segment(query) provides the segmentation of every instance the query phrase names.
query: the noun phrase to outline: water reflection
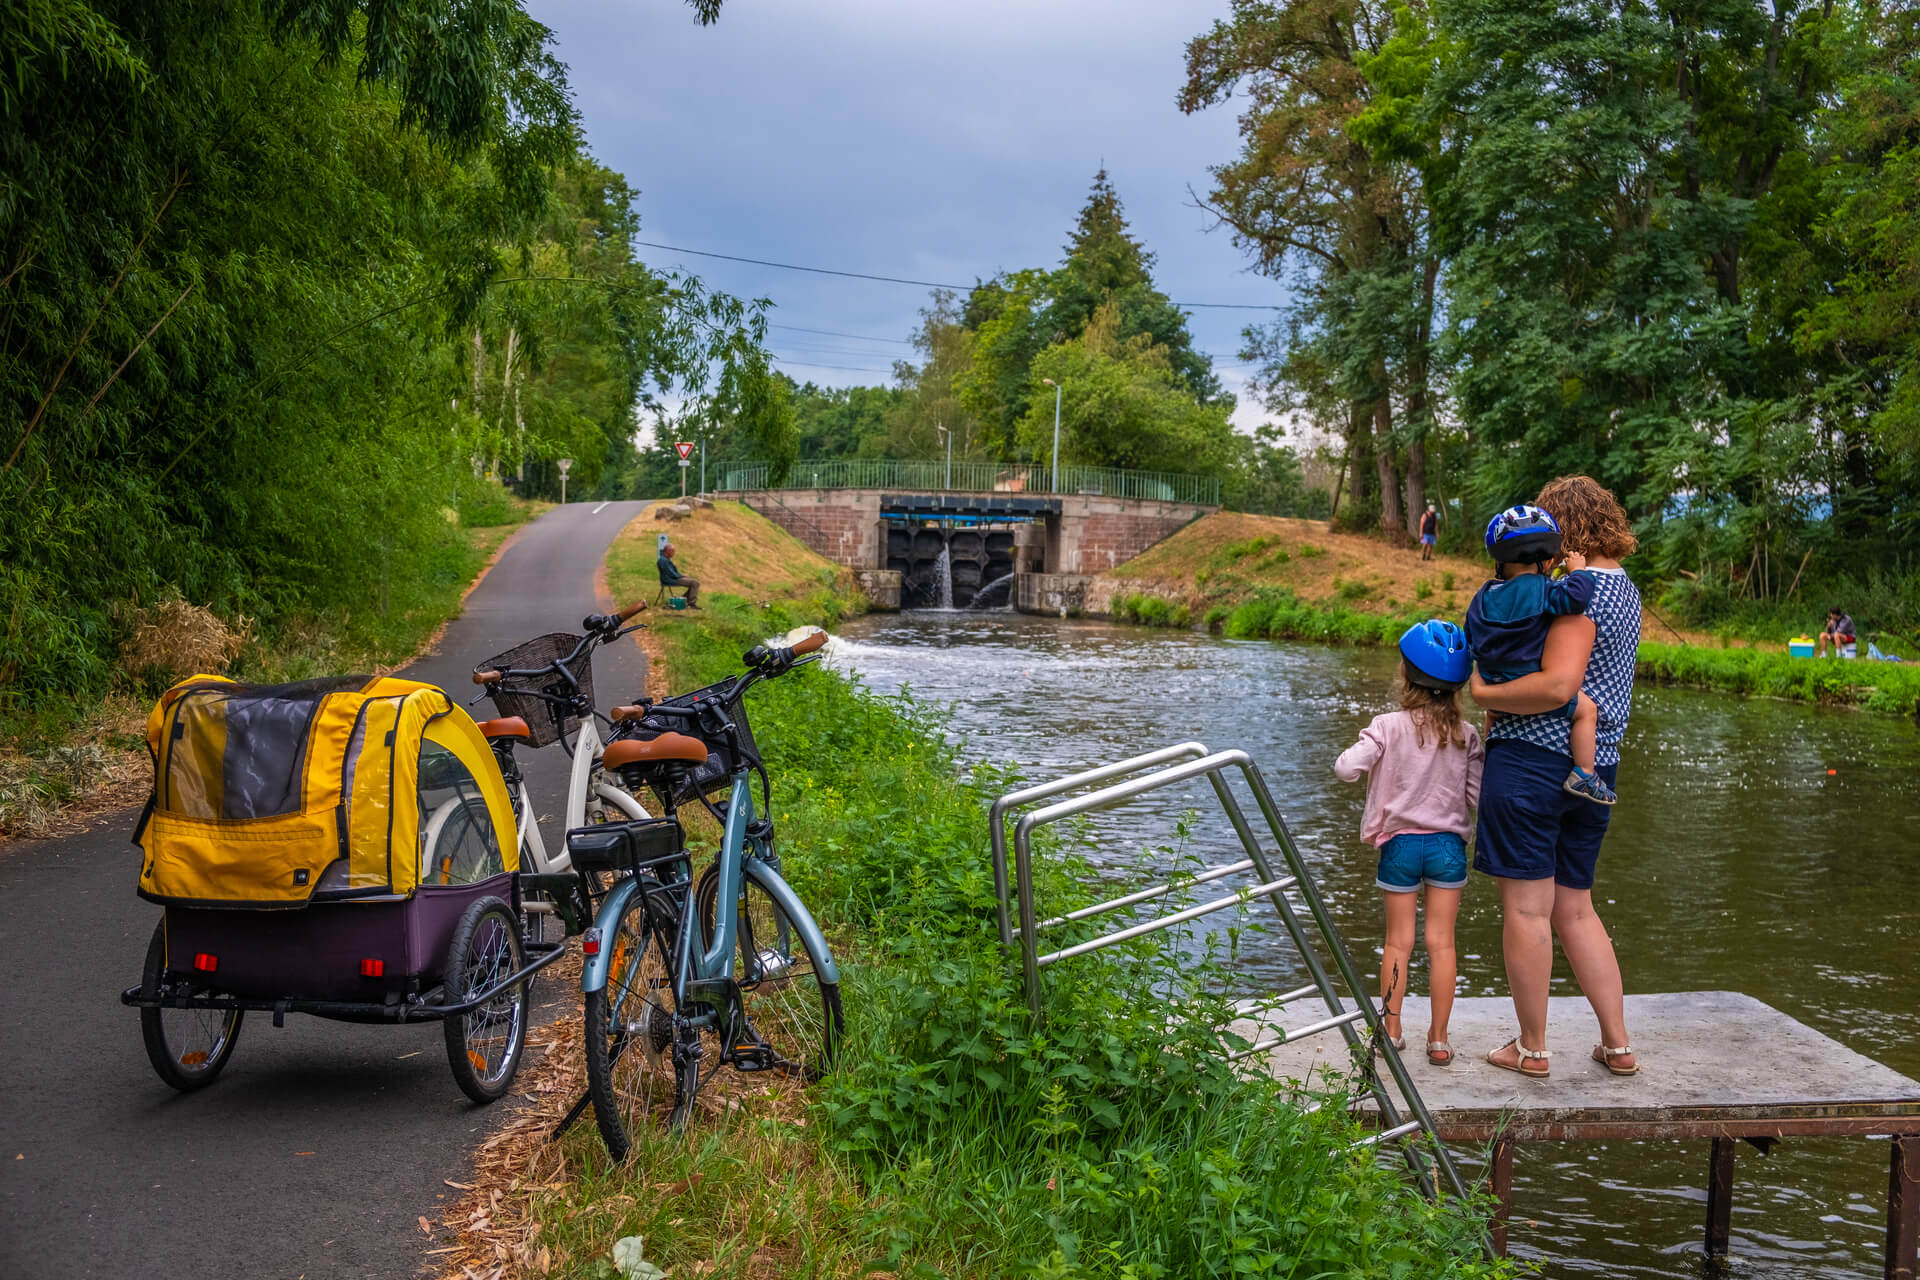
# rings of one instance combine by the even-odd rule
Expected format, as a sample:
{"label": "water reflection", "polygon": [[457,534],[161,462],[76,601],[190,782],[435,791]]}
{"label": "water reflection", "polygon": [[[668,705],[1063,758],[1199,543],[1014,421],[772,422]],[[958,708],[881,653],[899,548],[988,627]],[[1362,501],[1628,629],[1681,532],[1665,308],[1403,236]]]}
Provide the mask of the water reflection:
{"label": "water reflection", "polygon": [[[1615,936],[1630,992],[1739,989],[1908,1075],[1920,1077],[1920,1002],[1914,994],[1916,940],[1920,940],[1920,735],[1904,720],[1691,691],[1640,689],[1619,775],[1620,798],[1594,897]],[[1357,838],[1364,793],[1333,778],[1331,760],[1390,699],[1393,654],[1217,638],[1012,615],[904,613],[850,623],[832,658],[884,692],[906,685],[919,697],[949,704],[967,757],[1018,764],[1029,778],[1046,778],[1186,739],[1248,750],[1260,764],[1358,959],[1370,964],[1380,931],[1372,854]],[[1516,1165],[1516,1254],[1544,1260],[1546,1275],[1700,1276],[1707,1143],[1523,1145]],[[1864,1139],[1786,1142],[1765,1159],[1743,1147],[1733,1207],[1735,1272],[1775,1279],[1878,1274],[1883,1243],[1887,1147]],[[1460,916],[1461,994],[1500,995],[1498,907],[1490,882],[1475,876]],[[1095,816],[1095,832],[1118,863],[1168,839],[1176,810],[1211,804],[1198,789],[1158,805]],[[1268,989],[1302,980],[1282,939],[1254,940],[1245,970]],[[1240,857],[1222,823],[1208,823],[1210,861]],[[1573,988],[1563,963],[1556,971],[1556,993]]]}

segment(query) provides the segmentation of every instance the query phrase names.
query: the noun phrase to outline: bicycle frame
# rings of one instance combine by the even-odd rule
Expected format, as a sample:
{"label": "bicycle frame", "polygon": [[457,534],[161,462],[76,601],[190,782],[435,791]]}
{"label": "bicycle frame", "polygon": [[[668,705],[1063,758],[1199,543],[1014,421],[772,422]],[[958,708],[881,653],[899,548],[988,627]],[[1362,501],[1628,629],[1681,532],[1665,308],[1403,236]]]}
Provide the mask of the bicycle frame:
{"label": "bicycle frame", "polygon": [[[694,984],[730,979],[731,959],[738,935],[737,905],[743,883],[750,878],[766,892],[812,953],[825,958],[818,971],[822,982],[838,983],[840,977],[823,934],[802,902],[780,874],[770,839],[746,834],[755,821],[750,770],[743,768],[733,775],[722,846],[716,862],[719,877],[714,938],[706,940],[704,924],[689,898],[682,912],[675,950],[680,959],[672,981],[676,1007],[684,1009],[688,991]],[[639,877],[628,877],[609,892],[596,915],[597,920],[617,920],[633,895],[643,891]],[[614,951],[608,947],[585,961],[581,991],[591,994],[606,987]],[[691,1020],[698,1026],[713,1026],[719,1017],[718,1011]]]}
{"label": "bicycle frame", "polygon": [[[628,819],[642,820],[651,816],[636,798],[607,779],[598,764],[604,745],[598,734],[596,721],[590,716],[583,719],[573,744],[567,804],[564,813],[563,832],[588,823],[588,806],[594,799],[619,809]],[[545,845],[524,778],[515,787],[516,817],[519,826],[518,837],[527,869],[541,874],[570,872],[573,867],[563,839],[550,855]]]}

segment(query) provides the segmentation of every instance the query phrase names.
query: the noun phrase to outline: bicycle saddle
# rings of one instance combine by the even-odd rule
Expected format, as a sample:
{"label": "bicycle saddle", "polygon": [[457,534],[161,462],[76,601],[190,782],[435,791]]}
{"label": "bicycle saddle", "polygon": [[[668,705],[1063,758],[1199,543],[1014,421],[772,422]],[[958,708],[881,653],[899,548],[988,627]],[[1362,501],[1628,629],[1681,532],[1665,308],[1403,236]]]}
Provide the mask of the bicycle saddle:
{"label": "bicycle saddle", "polygon": [[612,769],[635,765],[675,762],[696,765],[704,764],[708,758],[707,746],[698,739],[674,732],[665,732],[649,739],[627,738],[617,740],[606,747],[602,758],[603,766]]}
{"label": "bicycle saddle", "polygon": [[530,728],[522,717],[510,716],[477,722],[476,726],[485,738],[491,740],[499,738],[529,738],[531,734]]}

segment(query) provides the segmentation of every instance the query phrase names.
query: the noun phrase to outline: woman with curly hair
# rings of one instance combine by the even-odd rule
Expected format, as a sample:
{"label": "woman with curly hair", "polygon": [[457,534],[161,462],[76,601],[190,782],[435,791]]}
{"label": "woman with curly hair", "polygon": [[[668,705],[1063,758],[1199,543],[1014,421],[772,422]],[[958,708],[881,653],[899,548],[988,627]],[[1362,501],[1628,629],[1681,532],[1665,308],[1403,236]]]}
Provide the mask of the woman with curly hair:
{"label": "woman with curly hair", "polygon": [[1520,1031],[1516,1038],[1485,1056],[1496,1067],[1541,1079],[1550,1074],[1546,1034],[1549,988],[1556,936],[1599,1023],[1600,1039],[1590,1057],[1615,1075],[1634,1075],[1639,1069],[1626,1030],[1622,979],[1612,942],[1592,903],[1595,868],[1611,811],[1562,790],[1571,766],[1567,704],[1583,692],[1597,707],[1596,772],[1612,787],[1629,713],[1641,616],[1640,594],[1619,564],[1637,545],[1626,514],[1612,494],[1590,477],[1579,475],[1553,479],[1534,501],[1559,524],[1564,550],[1582,555],[1597,581],[1585,611],[1552,619],[1538,671],[1501,683],[1485,683],[1476,672],[1469,689],[1477,704],[1497,714],[1488,730],[1473,866],[1497,880],[1502,897],[1504,962]]}

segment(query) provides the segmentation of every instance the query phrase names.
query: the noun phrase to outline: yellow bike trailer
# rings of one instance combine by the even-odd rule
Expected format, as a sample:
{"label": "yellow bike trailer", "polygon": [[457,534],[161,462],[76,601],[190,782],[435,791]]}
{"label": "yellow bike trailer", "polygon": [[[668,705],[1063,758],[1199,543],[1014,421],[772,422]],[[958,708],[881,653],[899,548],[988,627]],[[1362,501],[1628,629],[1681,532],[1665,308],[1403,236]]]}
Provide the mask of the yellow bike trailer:
{"label": "yellow bike trailer", "polygon": [[142,853],[137,892],[166,909],[151,943],[142,984],[122,995],[140,1009],[149,1056],[161,1077],[181,1090],[202,1087],[225,1065],[244,1012],[300,1012],[349,1022],[444,1020],[455,1078],[475,1101],[490,1101],[509,1087],[524,1040],[529,977],[560,954],[563,943],[528,943],[522,923],[515,815],[492,751],[469,715],[434,685],[396,678],[351,676],[266,687],[199,675],[167,689],[148,717],[147,740],[154,767],[153,792],[133,838]]}

